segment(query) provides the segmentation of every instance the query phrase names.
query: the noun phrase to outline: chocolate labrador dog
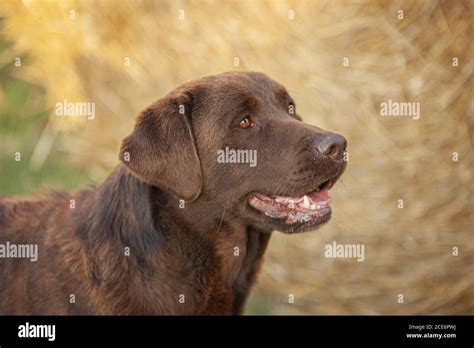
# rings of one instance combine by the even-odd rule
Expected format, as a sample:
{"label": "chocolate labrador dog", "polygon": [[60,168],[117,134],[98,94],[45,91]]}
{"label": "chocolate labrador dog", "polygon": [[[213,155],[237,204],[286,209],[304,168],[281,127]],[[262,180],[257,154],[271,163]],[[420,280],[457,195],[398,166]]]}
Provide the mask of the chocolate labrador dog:
{"label": "chocolate labrador dog", "polygon": [[134,130],[122,142],[119,158],[122,162],[100,187],[80,191],[75,194],[51,193],[37,200],[4,198],[0,200],[0,314],[240,314],[260,266],[272,232],[276,230],[289,234],[313,230],[327,222],[331,215],[329,190],[345,169],[344,153],[347,141],[341,136],[304,123],[295,111],[295,105],[285,88],[259,72],[229,72],[196,80],[182,85],[144,110],[138,118]]}

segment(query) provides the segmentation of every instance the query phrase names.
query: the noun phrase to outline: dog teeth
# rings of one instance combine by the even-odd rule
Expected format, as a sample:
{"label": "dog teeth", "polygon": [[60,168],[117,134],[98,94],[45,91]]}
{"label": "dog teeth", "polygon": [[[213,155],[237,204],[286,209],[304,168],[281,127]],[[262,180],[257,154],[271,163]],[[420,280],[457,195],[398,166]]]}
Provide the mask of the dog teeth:
{"label": "dog teeth", "polygon": [[309,222],[311,219],[308,215],[304,215],[300,217],[299,222],[301,223],[305,222]]}
{"label": "dog teeth", "polygon": [[309,197],[305,195],[303,198],[303,204],[302,202],[301,207],[306,209],[310,209],[311,205],[311,203]]}
{"label": "dog teeth", "polygon": [[282,207],[286,207],[288,209],[293,210],[299,208],[314,211],[327,206],[327,203],[321,204],[317,204],[307,195],[305,195],[300,198],[296,199],[297,200],[287,197],[277,197],[273,200],[277,203]]}

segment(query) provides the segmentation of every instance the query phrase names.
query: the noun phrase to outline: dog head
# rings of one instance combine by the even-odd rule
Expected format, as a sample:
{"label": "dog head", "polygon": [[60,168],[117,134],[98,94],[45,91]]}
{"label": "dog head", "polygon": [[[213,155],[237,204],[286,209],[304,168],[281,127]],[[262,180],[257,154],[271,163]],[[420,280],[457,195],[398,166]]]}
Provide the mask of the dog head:
{"label": "dog head", "polygon": [[162,99],[150,106],[139,116],[134,131],[123,140],[119,158],[138,178],[171,194],[178,200],[184,199],[194,211],[205,210],[208,219],[217,219],[223,216],[238,218],[245,223],[263,231],[278,230],[289,233],[311,230],[327,222],[331,215],[329,191],[345,169],[346,163],[343,157],[346,147],[346,140],[341,136],[304,123],[296,112],[295,103],[284,87],[260,73],[246,72],[231,72],[203,78],[180,86]]}

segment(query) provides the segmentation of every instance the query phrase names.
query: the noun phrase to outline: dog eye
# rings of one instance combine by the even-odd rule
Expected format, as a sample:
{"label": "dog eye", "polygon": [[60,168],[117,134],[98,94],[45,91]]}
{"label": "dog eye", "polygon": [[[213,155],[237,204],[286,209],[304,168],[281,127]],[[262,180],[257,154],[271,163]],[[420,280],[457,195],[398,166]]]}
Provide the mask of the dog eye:
{"label": "dog eye", "polygon": [[239,124],[239,128],[243,129],[247,129],[252,127],[256,124],[255,123],[248,115],[241,120]]}

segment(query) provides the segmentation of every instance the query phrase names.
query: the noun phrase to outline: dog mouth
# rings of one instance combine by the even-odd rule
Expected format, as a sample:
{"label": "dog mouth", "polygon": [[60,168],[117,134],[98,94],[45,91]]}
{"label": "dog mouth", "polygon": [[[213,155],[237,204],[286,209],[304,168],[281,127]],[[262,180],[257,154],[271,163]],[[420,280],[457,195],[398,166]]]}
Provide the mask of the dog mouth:
{"label": "dog mouth", "polygon": [[250,196],[248,202],[251,207],[263,214],[273,221],[280,223],[290,228],[291,232],[306,230],[316,227],[325,223],[330,219],[331,213],[330,203],[331,201],[329,190],[333,185],[333,181],[327,181],[314,190],[298,196],[282,196],[274,195],[272,196],[261,193],[255,193]]}

